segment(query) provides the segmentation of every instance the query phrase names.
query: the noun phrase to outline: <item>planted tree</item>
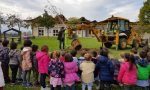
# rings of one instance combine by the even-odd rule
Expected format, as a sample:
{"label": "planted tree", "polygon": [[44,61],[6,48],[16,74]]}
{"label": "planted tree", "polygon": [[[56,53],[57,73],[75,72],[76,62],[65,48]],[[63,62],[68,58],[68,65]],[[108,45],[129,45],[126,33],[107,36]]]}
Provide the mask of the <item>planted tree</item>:
{"label": "planted tree", "polygon": [[14,14],[13,15],[9,14],[8,16],[7,14],[7,18],[5,22],[7,26],[9,29],[14,27],[17,26],[18,26],[19,32],[21,28],[22,27],[26,28],[27,27],[27,23],[22,20],[21,18]]}
{"label": "planted tree", "polygon": [[55,20],[51,15],[50,16],[46,10],[44,11],[45,13],[43,15],[38,18],[37,22],[40,26],[48,28],[47,29],[47,36],[49,36],[49,29],[53,27],[54,27],[55,23]]}
{"label": "planted tree", "polygon": [[140,29],[142,32],[149,32],[150,34],[150,0],[148,0],[144,2],[144,6],[140,9],[139,19]]}

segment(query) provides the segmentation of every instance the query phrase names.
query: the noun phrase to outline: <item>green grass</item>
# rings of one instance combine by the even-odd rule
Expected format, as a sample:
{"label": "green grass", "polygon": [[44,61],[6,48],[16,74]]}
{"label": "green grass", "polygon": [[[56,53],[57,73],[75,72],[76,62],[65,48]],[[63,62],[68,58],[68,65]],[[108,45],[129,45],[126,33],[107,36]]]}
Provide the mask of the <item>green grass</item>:
{"label": "green grass", "polygon": [[[59,42],[56,37],[48,37],[50,38],[44,37],[36,37],[36,39],[32,39],[33,44],[35,44],[39,46],[39,48],[43,45],[48,45],[50,52],[52,52],[54,50],[59,50]],[[81,43],[83,48],[90,48],[99,50],[99,47],[101,47],[101,43],[96,41],[98,40],[95,38],[79,38],[79,39]],[[108,50],[110,50],[110,56],[111,56],[118,59],[120,58],[120,53],[129,52],[130,52],[131,47],[129,47],[125,50],[115,50],[115,46],[114,46]],[[5,90],[40,90],[40,89],[39,87],[35,87],[28,89],[19,85],[14,86],[6,85],[5,88]],[[19,48],[23,45],[21,43],[18,48]],[[68,41],[71,42],[71,41],[72,40]],[[79,88],[78,90],[80,90]]]}
{"label": "green grass", "polygon": [[[36,37],[36,39],[32,39],[33,44],[35,44],[39,46],[39,50],[40,49],[42,45],[48,45],[49,49],[50,53],[51,52],[55,50],[59,50],[59,42],[56,37],[48,37],[50,38],[46,37]],[[82,48],[88,48],[89,49],[90,48],[99,50],[99,48],[103,45],[99,42],[98,42],[96,38],[79,38],[80,42],[81,42]],[[112,46],[113,47],[109,49],[111,56],[113,56],[115,58],[120,58],[120,53],[126,52],[130,52],[131,47],[130,46],[125,50],[117,50],[116,51],[115,46],[116,45]],[[22,45],[21,43],[19,46],[19,49]],[[68,41],[71,43],[71,40]]]}

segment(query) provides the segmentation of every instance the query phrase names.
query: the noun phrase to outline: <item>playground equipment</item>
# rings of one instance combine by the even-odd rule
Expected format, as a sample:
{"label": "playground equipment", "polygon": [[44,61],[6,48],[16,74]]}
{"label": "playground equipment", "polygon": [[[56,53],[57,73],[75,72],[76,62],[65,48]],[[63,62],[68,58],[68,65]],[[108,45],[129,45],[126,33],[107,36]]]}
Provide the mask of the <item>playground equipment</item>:
{"label": "playground equipment", "polygon": [[[9,29],[3,32],[4,36],[4,39],[10,38],[12,43],[13,42],[14,42],[16,38],[17,40],[18,41],[16,42],[21,43],[21,31],[17,30],[13,28]],[[13,31],[17,33],[17,34],[8,33],[12,31]],[[8,36],[10,37],[7,37]]]}

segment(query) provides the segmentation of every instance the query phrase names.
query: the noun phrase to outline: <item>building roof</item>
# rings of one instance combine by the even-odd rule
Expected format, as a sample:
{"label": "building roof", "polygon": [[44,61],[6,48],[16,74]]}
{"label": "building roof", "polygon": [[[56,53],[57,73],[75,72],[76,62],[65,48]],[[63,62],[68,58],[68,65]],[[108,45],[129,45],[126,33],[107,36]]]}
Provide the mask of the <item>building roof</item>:
{"label": "building roof", "polygon": [[121,17],[117,17],[111,16],[113,17],[108,18],[105,20],[98,22],[101,23],[106,23],[110,21],[119,20],[123,20],[130,21],[128,19]]}

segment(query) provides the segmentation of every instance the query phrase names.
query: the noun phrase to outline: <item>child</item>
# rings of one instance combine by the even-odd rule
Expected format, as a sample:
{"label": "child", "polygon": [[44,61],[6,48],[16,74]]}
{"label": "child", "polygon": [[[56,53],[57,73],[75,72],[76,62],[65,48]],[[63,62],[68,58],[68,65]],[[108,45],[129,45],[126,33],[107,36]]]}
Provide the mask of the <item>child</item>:
{"label": "child", "polygon": [[72,60],[72,56],[70,54],[66,54],[65,57],[64,67],[65,69],[65,76],[64,81],[63,79],[65,86],[66,84],[66,90],[70,90],[69,87],[71,87],[71,90],[75,90],[75,81],[79,81],[79,78],[77,74],[78,68],[77,63],[73,62]]}
{"label": "child", "polygon": [[36,53],[38,49],[38,46],[36,45],[32,45],[32,53],[31,54],[32,64],[33,68],[32,66],[33,73],[33,77],[34,75],[33,80],[33,85],[35,85],[39,84],[38,79],[38,63],[36,57]]}
{"label": "child", "polygon": [[79,61],[79,65],[85,60],[84,56],[86,53],[85,49],[84,51],[83,49],[81,52],[81,55],[78,60],[79,60],[78,63]]}
{"label": "child", "polygon": [[61,51],[61,53],[59,54],[61,54],[59,59],[60,59],[61,62],[65,62],[65,56],[66,52],[65,51]]}
{"label": "child", "polygon": [[[22,73],[22,66],[21,68],[22,64],[22,58],[21,56],[20,66],[19,64],[18,73],[18,82],[21,83],[22,83],[23,79],[21,78],[23,78]],[[20,49],[22,52],[23,48],[23,47],[21,47]]]}
{"label": "child", "polygon": [[100,52],[100,58],[99,56],[98,61],[96,65],[96,70],[98,70],[99,74],[99,76],[100,82],[102,86],[101,85],[100,90],[103,90],[104,89],[104,85],[107,85],[107,88],[110,90],[111,89],[110,84],[112,84],[114,75],[114,66],[112,62],[108,57],[108,54],[109,52],[107,48],[102,48]]}
{"label": "child", "polygon": [[32,49],[31,46],[32,44],[31,40],[25,40],[24,43],[24,47],[22,51],[21,50],[22,60],[22,64],[23,78],[23,85],[28,87],[32,86],[30,82],[30,75],[32,67],[31,56]]}
{"label": "child", "polygon": [[114,79],[113,84],[117,84],[118,86],[119,83],[117,81],[118,74],[120,69],[120,64],[122,63],[118,60],[113,58],[111,58],[111,60],[114,66]]}
{"label": "child", "polygon": [[130,53],[125,53],[124,56],[124,62],[128,62],[130,57]]}
{"label": "child", "polygon": [[84,55],[86,61],[83,61],[80,65],[80,69],[82,72],[81,78],[82,82],[82,90],[85,90],[86,86],[88,87],[88,90],[92,90],[92,88],[94,80],[94,76],[95,64],[91,61],[92,57],[89,53],[88,53]]}
{"label": "child", "polygon": [[135,58],[136,61],[135,61],[137,64],[140,58],[137,53],[138,53],[137,49],[136,48],[132,48],[131,50],[131,54],[133,54]]}
{"label": "child", "polygon": [[75,50],[73,50],[69,53],[71,54],[73,58],[73,62],[76,62],[78,65],[78,60],[76,56],[77,55],[77,51]]}
{"label": "child", "polygon": [[3,90],[4,85],[5,86],[3,74],[1,66],[1,61],[0,63],[0,90]]}
{"label": "child", "polygon": [[124,89],[127,90],[135,90],[134,87],[135,83],[136,85],[137,79],[137,70],[135,62],[135,59],[133,55],[129,55],[129,57],[128,61],[125,62],[121,64],[121,66],[118,76],[118,82],[121,82],[119,83],[124,84]]}
{"label": "child", "polygon": [[136,85],[143,88],[144,90],[148,90],[148,88],[146,88],[150,85],[149,84],[148,78],[149,79],[150,65],[148,62],[147,58],[146,60],[147,53],[145,51],[141,51],[140,54],[141,59],[139,61],[137,65],[138,75],[138,79]]}
{"label": "child", "polygon": [[9,65],[11,69],[12,73],[12,84],[15,84],[16,82],[16,77],[19,65],[20,65],[21,58],[21,54],[20,50],[17,49],[17,43],[13,42],[12,42],[10,46],[10,50],[11,49],[9,53],[9,59],[10,57]]}
{"label": "child", "polygon": [[[95,82],[94,82],[96,85],[96,89],[98,90],[99,88],[100,81],[99,78],[98,74],[98,70],[95,70],[94,73],[94,78]],[[94,49],[93,51],[91,51],[92,58],[91,61],[96,65],[98,60],[97,59],[97,53]]]}
{"label": "child", "polygon": [[50,80],[51,90],[54,90],[54,88],[57,88],[57,90],[61,90],[62,80],[63,77],[64,79],[64,67],[63,63],[59,60],[60,54],[58,51],[54,51],[51,56],[52,56],[52,58],[50,62],[49,61],[48,73],[50,76]]}
{"label": "child", "polygon": [[43,45],[41,48],[41,51],[40,51],[36,53],[36,57],[38,62],[38,71],[40,74],[40,78],[41,90],[44,90],[46,87],[46,82],[45,84],[46,77],[48,73],[48,64],[50,60],[50,58],[48,52],[48,46],[47,45]]}
{"label": "child", "polygon": [[125,53],[121,53],[120,56],[121,58],[119,60],[120,62],[124,62],[125,57]]}
{"label": "child", "polygon": [[2,69],[4,76],[5,83],[9,83],[10,82],[9,73],[9,55],[8,57],[9,53],[9,48],[7,47],[9,43],[9,41],[8,40],[4,40],[2,43],[3,47],[1,48],[0,55],[0,60],[2,64],[1,63]]}

